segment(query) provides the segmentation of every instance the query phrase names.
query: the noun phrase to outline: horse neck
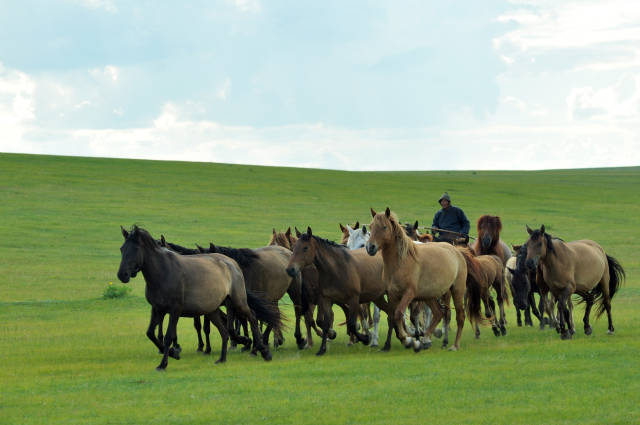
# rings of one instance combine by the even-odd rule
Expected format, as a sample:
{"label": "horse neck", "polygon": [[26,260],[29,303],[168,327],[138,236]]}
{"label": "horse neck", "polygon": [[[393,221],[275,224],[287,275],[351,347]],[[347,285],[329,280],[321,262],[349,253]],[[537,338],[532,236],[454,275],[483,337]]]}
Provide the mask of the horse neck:
{"label": "horse neck", "polygon": [[414,255],[415,251],[415,247],[413,242],[402,230],[402,234],[397,233],[393,235],[394,240],[386,242],[382,247],[382,254],[385,271],[388,273],[392,273],[400,267],[404,263],[408,256]]}
{"label": "horse neck", "polygon": [[153,249],[144,246],[143,256],[144,256],[143,264],[141,268],[142,273],[148,286],[152,288],[156,286],[158,282],[162,281],[167,275],[167,271],[169,267],[169,261],[168,256],[171,255],[169,250]]}
{"label": "horse neck", "polygon": [[[318,242],[314,263],[319,273],[326,276],[336,276],[341,274],[346,267],[346,259],[349,254],[344,255],[349,251],[345,248],[329,247],[323,246]],[[339,252],[336,250],[343,250],[346,252]]]}

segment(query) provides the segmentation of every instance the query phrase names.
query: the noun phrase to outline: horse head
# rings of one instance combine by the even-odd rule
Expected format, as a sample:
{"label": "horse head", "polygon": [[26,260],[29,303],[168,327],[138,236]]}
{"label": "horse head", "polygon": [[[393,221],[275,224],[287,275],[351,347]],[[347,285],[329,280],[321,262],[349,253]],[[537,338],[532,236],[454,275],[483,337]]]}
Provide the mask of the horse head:
{"label": "horse head", "polygon": [[483,215],[477,220],[477,228],[478,238],[480,242],[481,250],[480,254],[487,254],[492,252],[499,239],[502,228],[503,227],[499,216]]}
{"label": "horse head", "polygon": [[404,233],[399,224],[395,216],[388,207],[387,207],[384,213],[377,213],[371,207],[371,212],[373,219],[369,226],[370,236],[366,244],[367,253],[372,256],[376,254],[379,249],[393,241],[396,237],[397,231]]}
{"label": "horse head", "polygon": [[121,253],[121,261],[117,275],[119,280],[124,283],[128,283],[131,278],[135,278],[137,274],[142,268],[144,261],[143,249],[142,248],[145,243],[149,243],[148,238],[154,244],[158,244],[148,234],[147,232],[135,225],[130,232],[126,230],[121,226],[121,231],[125,241],[120,249]]}
{"label": "horse head", "polygon": [[303,234],[296,229],[296,235],[298,239],[293,247],[293,251],[286,269],[286,272],[293,277],[297,276],[304,267],[313,264],[315,257],[317,248],[317,244],[313,236],[311,228],[307,227],[307,232]]}
{"label": "horse head", "polygon": [[361,226],[363,227],[357,229],[353,229],[349,226],[347,226],[349,233],[349,237],[346,243],[347,248],[351,250],[365,247],[365,245],[369,239],[370,235],[367,230],[366,225]]}
{"label": "horse head", "polygon": [[548,250],[553,250],[551,243],[551,236],[545,232],[545,227],[543,224],[540,229],[532,230],[527,224],[526,229],[530,236],[526,243],[521,247],[526,248],[526,266],[530,269],[536,269],[540,260],[541,259],[545,258]]}

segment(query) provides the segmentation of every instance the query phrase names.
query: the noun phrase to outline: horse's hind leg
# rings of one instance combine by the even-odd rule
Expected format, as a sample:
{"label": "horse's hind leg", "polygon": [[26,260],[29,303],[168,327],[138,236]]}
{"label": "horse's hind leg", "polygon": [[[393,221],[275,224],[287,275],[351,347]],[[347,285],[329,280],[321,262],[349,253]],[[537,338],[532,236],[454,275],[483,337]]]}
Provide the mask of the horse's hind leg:
{"label": "horse's hind leg", "polygon": [[[431,337],[435,329],[444,315],[442,309],[441,309],[437,300],[435,299],[425,302],[432,312],[432,316],[431,321],[425,332],[424,340],[422,344],[422,348],[426,349],[430,348],[432,344]],[[445,341],[448,339],[445,337]]]}
{"label": "horse's hind leg", "polygon": [[[168,326],[166,334],[164,338],[164,354],[161,362],[156,369],[159,370],[165,370],[168,364],[168,358],[170,354],[171,349],[171,345],[175,340],[177,344],[177,324],[180,316],[178,312],[171,312]],[[179,359],[179,351],[176,351],[172,357]]]}
{"label": "horse's hind leg", "polygon": [[209,321],[215,325],[219,332],[222,340],[221,354],[219,359],[215,362],[216,364],[225,362],[227,354],[227,346],[229,338],[229,332],[227,326],[220,313],[221,313],[219,309],[212,313],[207,316],[207,324]]}
{"label": "horse's hind leg", "polygon": [[379,324],[380,320],[380,308],[376,305],[374,305],[373,318],[373,326],[372,337],[371,346],[374,347],[378,347]]}
{"label": "horse's hind leg", "polygon": [[571,335],[575,334],[575,327],[573,317],[573,305],[570,294],[567,299],[567,306],[568,314],[567,312],[568,329]]}
{"label": "horse's hind leg", "polygon": [[[307,345],[307,341],[303,338],[300,327],[300,323],[302,316],[302,284],[301,279],[298,274],[298,277],[293,279],[287,291],[288,294],[294,305],[294,309],[296,321],[294,335],[298,349],[303,349]],[[284,337],[283,340],[284,343]]]}
{"label": "horse's hind leg", "polygon": [[[201,335],[202,327],[201,323],[200,316],[194,316],[193,320],[194,326],[195,329],[197,334],[198,340],[198,345],[197,350],[198,352],[202,352],[204,347],[204,342]],[[205,318],[205,323],[207,323],[207,321]]]}
{"label": "horse's hind leg", "polygon": [[360,310],[360,305],[357,298],[354,298],[349,301],[349,303],[344,310],[347,317],[347,330],[350,335],[355,335],[358,341],[363,343],[364,345],[368,345],[370,341],[370,337],[368,333],[364,334],[358,332],[357,327],[357,323],[358,313]]}
{"label": "horse's hind leg", "polygon": [[504,287],[504,283],[500,284],[500,279],[496,284],[497,289],[496,292],[496,297],[499,309],[500,315],[499,323],[501,335],[505,337],[507,333],[506,326],[507,323],[506,318],[504,306],[506,290]]}
{"label": "horse's hind leg", "polygon": [[586,303],[585,312],[583,319],[584,327],[584,331],[586,335],[592,335],[592,328],[589,322],[590,314],[594,301],[594,295],[591,293],[587,293],[584,298]]}
{"label": "horse's hind leg", "polygon": [[333,321],[333,312],[331,306],[331,302],[323,297],[318,300],[318,317],[317,321],[322,329],[322,339],[320,348],[316,355],[320,356],[326,353],[327,341],[329,334],[330,325]]}

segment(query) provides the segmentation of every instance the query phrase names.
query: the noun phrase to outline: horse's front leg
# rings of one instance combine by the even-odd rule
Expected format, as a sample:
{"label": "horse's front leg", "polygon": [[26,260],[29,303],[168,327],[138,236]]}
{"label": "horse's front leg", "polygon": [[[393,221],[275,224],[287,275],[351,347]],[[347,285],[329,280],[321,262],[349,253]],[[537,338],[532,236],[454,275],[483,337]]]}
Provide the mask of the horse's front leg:
{"label": "horse's front leg", "polygon": [[409,303],[414,299],[414,290],[409,286],[404,292],[397,305],[394,312],[393,311],[394,316],[396,335],[401,342],[408,348],[412,346],[416,352],[421,350],[421,344],[419,339],[411,337],[407,334],[404,325],[404,313],[408,307]]}
{"label": "horse's front leg", "polygon": [[316,355],[320,356],[326,353],[327,345],[327,340],[329,336],[330,325],[333,323],[333,312],[331,307],[332,303],[327,299],[321,296],[318,300],[318,319],[317,321],[320,326],[322,330],[322,339],[320,348]]}
{"label": "horse's front leg", "polygon": [[360,306],[358,298],[354,296],[349,302],[343,309],[347,318],[347,330],[350,335],[354,335],[358,341],[362,342],[364,345],[368,345],[370,341],[370,337],[368,333],[364,334],[358,332],[357,327],[358,313],[360,310]]}
{"label": "horse's front leg", "polygon": [[[164,353],[164,346],[160,339],[162,336],[162,325],[164,314],[159,312],[155,307],[152,307],[150,321],[146,335],[156,346],[161,354]],[[156,327],[160,328],[158,332],[159,337],[156,337],[155,332]]]}
{"label": "horse's front leg", "polygon": [[207,323],[211,322],[215,325],[219,332],[222,340],[221,354],[219,359],[215,362],[216,364],[226,362],[228,339],[229,341],[229,333],[226,322],[222,315],[221,309],[217,309],[217,310],[210,314],[206,316]]}
{"label": "horse's front leg", "polygon": [[[168,364],[168,358],[170,354],[171,348],[171,344],[175,341],[177,346],[177,324],[180,316],[179,312],[174,311],[170,313],[169,322],[166,334],[164,338],[164,354],[160,364],[156,369],[160,371],[165,370]],[[175,354],[171,356],[179,360],[179,353],[178,348],[176,348]]]}
{"label": "horse's front leg", "polygon": [[[200,321],[200,316],[194,316],[193,320],[194,326],[195,329],[197,334],[198,340],[198,345],[197,350],[198,352],[202,352],[204,348],[204,342],[201,334],[202,328],[201,319]],[[206,318],[205,319],[205,323],[207,323],[208,322]]]}

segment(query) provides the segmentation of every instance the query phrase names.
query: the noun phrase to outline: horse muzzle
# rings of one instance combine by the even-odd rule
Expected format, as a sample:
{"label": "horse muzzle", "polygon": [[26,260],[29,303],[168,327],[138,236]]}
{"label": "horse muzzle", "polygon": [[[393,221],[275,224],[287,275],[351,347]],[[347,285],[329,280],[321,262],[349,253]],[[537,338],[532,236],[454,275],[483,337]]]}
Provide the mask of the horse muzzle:
{"label": "horse muzzle", "polygon": [[526,260],[525,264],[528,269],[533,270],[537,268],[539,260],[539,256],[535,256],[537,257],[530,258]]}
{"label": "horse muzzle", "polygon": [[365,247],[367,252],[370,256],[374,256],[377,253],[378,249],[377,245],[372,243],[367,242],[366,247]]}
{"label": "horse muzzle", "polygon": [[296,267],[291,266],[286,269],[287,274],[291,277],[296,277],[299,273],[299,269]]}
{"label": "horse muzzle", "polygon": [[123,283],[127,283],[130,281],[130,277],[129,273],[125,272],[118,272],[118,274],[117,275],[119,280]]}

